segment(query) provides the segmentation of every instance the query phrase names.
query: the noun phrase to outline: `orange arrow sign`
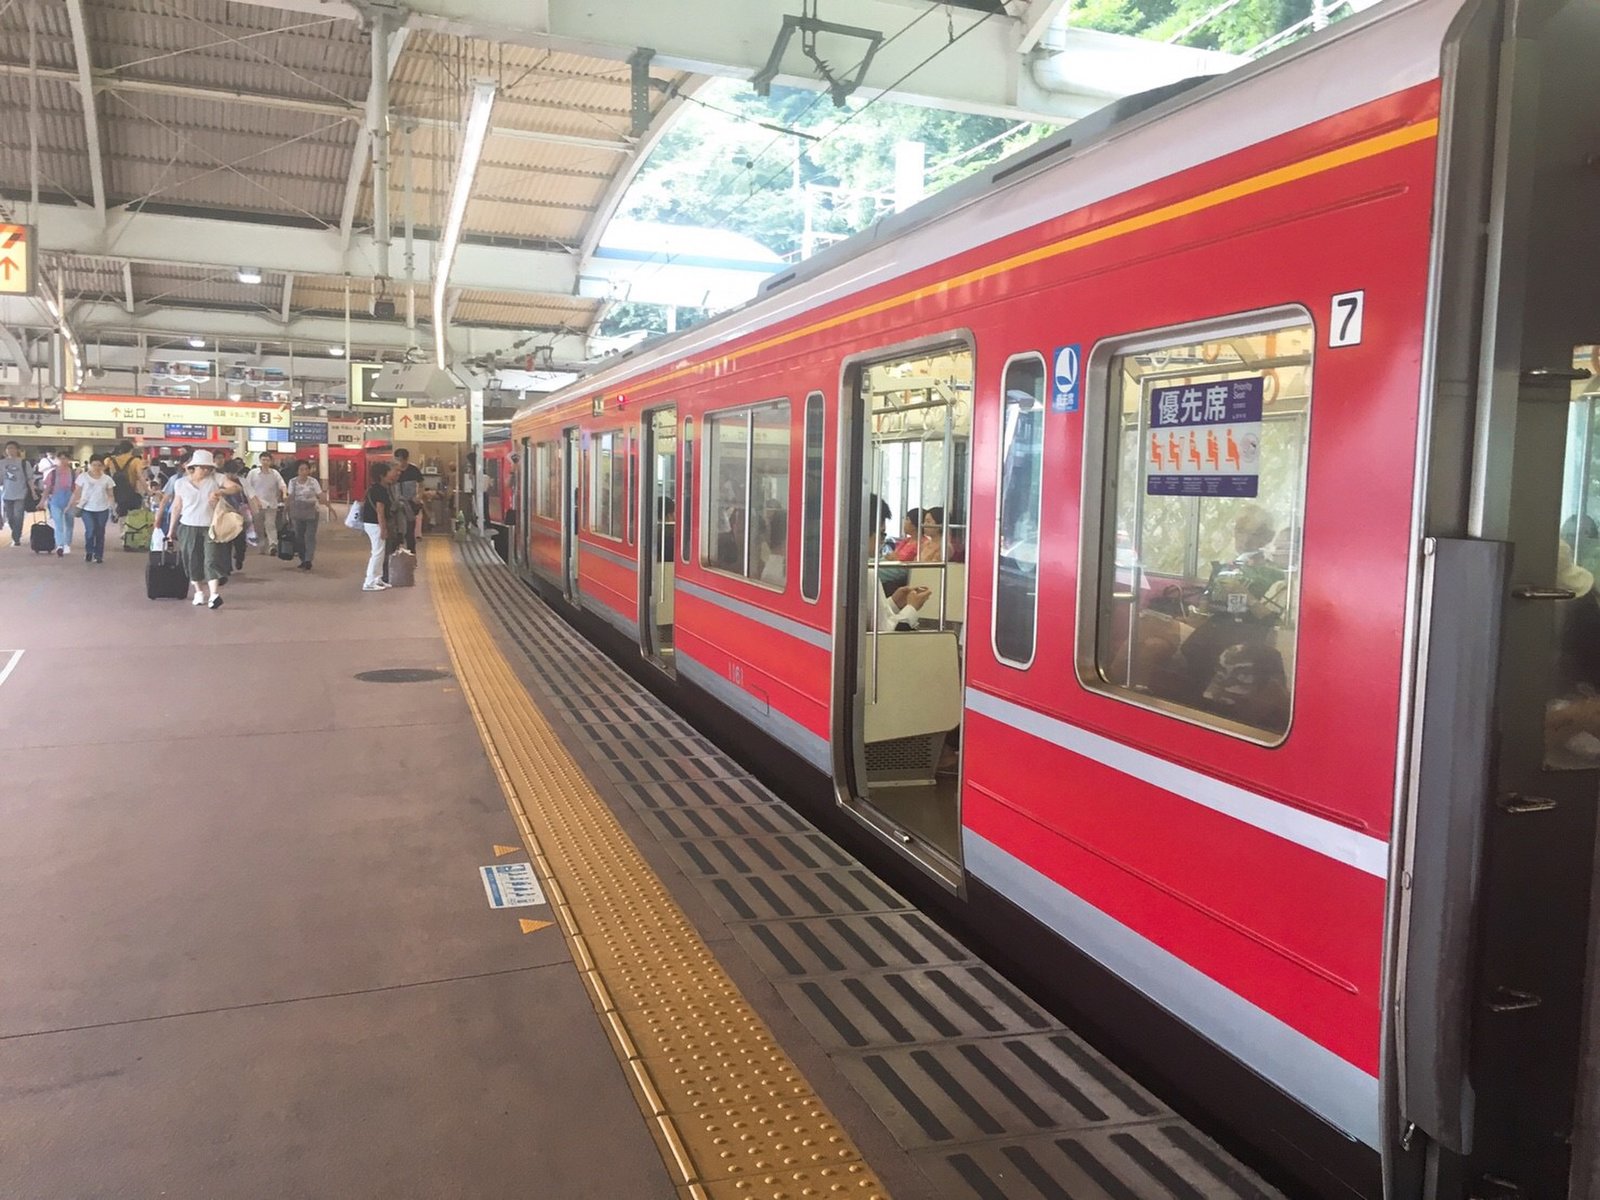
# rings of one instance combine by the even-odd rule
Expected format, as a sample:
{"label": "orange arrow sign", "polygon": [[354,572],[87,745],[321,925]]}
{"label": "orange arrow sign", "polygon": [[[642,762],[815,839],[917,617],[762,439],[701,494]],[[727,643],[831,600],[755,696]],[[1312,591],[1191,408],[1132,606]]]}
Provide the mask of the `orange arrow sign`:
{"label": "orange arrow sign", "polygon": [[523,934],[533,933],[552,926],[553,922],[537,920],[531,920],[524,918],[519,920],[519,925]]}
{"label": "orange arrow sign", "polygon": [[509,854],[518,853],[522,848],[518,846],[495,844],[493,850],[496,857],[500,857]]}

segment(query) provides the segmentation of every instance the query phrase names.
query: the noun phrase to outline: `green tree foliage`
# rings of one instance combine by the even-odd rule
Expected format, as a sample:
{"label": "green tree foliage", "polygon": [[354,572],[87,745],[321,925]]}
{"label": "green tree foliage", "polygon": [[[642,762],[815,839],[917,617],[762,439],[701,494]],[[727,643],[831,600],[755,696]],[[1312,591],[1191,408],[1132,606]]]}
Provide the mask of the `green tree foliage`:
{"label": "green tree foliage", "polygon": [[[719,80],[700,89],[664,137],[630,189],[619,215],[638,220],[716,228],[744,234],[787,259],[800,256],[809,185],[832,190],[810,197],[812,228],[835,238],[861,231],[892,208],[895,146],[903,141],[921,142],[925,149],[927,194],[932,194],[1052,133],[1052,126],[951,112],[881,100],[851,99],[843,110],[834,107],[825,94],[776,86],[763,98],[742,81]],[[1216,9],[1221,0],[1075,0],[1069,18],[1074,26],[1165,41]],[[1185,45],[1245,54],[1311,13],[1313,0],[1240,0],[1178,39]],[[665,328],[664,311],[652,305],[619,305],[607,310],[607,332]],[[704,316],[680,311],[680,328]]]}

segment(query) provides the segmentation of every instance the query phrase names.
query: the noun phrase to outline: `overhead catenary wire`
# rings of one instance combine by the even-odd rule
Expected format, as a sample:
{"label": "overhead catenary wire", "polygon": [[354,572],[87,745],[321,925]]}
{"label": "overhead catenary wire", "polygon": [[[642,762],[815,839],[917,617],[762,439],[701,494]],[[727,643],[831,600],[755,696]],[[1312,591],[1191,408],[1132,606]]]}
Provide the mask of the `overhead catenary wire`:
{"label": "overhead catenary wire", "polygon": [[[855,110],[825,131],[817,140],[820,145],[857,119],[879,101],[989,20],[997,10],[989,10],[959,33],[952,33],[946,43],[931,52]],[[769,173],[750,187],[746,195],[729,210],[721,214],[720,219],[724,223],[740,211],[778,177],[791,171],[791,164],[786,164]],[[673,263],[682,252],[675,252],[671,254],[652,256],[661,260],[653,263],[652,277]],[[935,10],[929,7],[883,44],[888,44],[906,32]],[[793,120],[797,121],[813,108],[826,93],[818,93],[817,98]],[[763,154],[785,136],[781,134],[761,152]],[[759,153],[751,162],[751,166],[761,158]]]}

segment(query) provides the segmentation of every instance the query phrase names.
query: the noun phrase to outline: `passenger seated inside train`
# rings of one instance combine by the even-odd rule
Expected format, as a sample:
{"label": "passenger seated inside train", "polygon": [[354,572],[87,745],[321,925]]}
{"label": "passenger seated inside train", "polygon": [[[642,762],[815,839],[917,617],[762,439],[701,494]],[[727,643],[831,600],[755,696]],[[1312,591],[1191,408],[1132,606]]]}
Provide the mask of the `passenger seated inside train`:
{"label": "passenger seated inside train", "polygon": [[786,577],[787,515],[786,510],[777,507],[766,514],[762,524],[762,543],[759,549],[761,560],[759,578],[761,582],[780,587],[784,585]]}
{"label": "passenger seated inside train", "polygon": [[881,632],[915,630],[920,619],[920,611],[932,595],[931,589],[927,587],[900,586],[890,595],[879,595],[877,605],[873,608],[874,628]]}
{"label": "passenger seated inside train", "polygon": [[954,563],[964,562],[964,544],[959,535],[952,530],[947,537],[944,529],[945,511],[942,507],[934,506],[923,511],[915,561],[926,562],[948,561]]}
{"label": "passenger seated inside train", "polygon": [[899,562],[918,562],[920,550],[920,541],[922,534],[922,509],[913,507],[908,510],[903,520],[901,537],[893,545],[892,551],[888,556]]}
{"label": "passenger seated inside train", "polygon": [[1276,633],[1287,604],[1286,572],[1268,554],[1278,532],[1272,517],[1260,505],[1246,504],[1236,512],[1233,529],[1236,556],[1226,563],[1212,562],[1210,576],[1195,612],[1179,586],[1171,586],[1138,619],[1137,645],[1123,649],[1122,659],[1135,686],[1146,686],[1152,694],[1259,728],[1278,731],[1288,728],[1290,698],[1284,661],[1276,645]]}

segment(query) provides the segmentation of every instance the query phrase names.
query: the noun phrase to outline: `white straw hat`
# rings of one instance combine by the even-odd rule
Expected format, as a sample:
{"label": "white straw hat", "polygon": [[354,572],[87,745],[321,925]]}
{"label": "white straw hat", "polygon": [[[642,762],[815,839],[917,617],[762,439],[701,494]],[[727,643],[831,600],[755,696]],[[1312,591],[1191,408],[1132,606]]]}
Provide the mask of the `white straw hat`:
{"label": "white straw hat", "polygon": [[191,467],[201,466],[208,467],[216,467],[213,456],[210,450],[201,449],[194,451],[186,466]]}

